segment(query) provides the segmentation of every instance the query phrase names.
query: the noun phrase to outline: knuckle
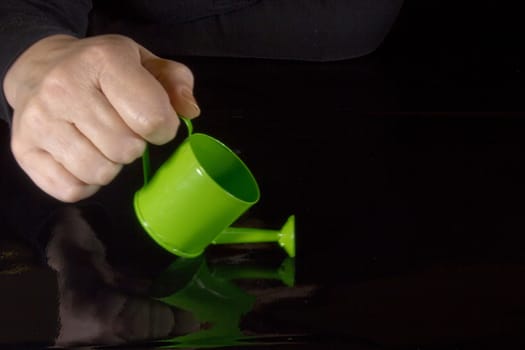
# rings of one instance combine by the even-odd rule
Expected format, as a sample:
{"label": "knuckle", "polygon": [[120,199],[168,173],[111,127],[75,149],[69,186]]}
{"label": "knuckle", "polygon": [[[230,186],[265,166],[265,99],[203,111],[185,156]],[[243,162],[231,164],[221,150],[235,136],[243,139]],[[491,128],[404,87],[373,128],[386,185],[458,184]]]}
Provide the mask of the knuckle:
{"label": "knuckle", "polygon": [[127,36],[119,34],[107,34],[100,37],[105,41],[113,45],[134,46],[137,44],[134,40]]}
{"label": "knuckle", "polygon": [[147,140],[155,144],[163,144],[173,139],[177,132],[180,123],[178,118],[168,113],[156,113],[154,117],[150,117],[147,119],[141,120],[139,129],[142,131],[138,133],[142,136]]}
{"label": "knuckle", "polygon": [[192,82],[193,82],[193,73],[189,67],[183,63],[177,62],[174,68],[175,74],[188,79]]}
{"label": "knuckle", "polygon": [[121,50],[128,50],[136,46],[135,42],[131,39],[122,35],[114,34],[108,34],[96,38],[90,41],[90,44],[83,47],[79,54],[86,62],[113,62],[114,59],[119,57]]}
{"label": "knuckle", "polygon": [[60,192],[55,196],[60,200],[64,202],[71,203],[77,202],[87,197],[86,189],[89,185],[79,184],[63,184],[60,188]]}
{"label": "knuckle", "polygon": [[25,143],[18,137],[13,136],[11,139],[10,145],[11,151],[14,157],[19,163],[24,161],[23,160],[23,156],[26,146],[25,148]]}
{"label": "knuckle", "polygon": [[146,142],[142,139],[135,137],[128,137],[122,139],[118,144],[114,145],[108,146],[104,151],[105,156],[111,161],[117,164],[129,164],[138,158],[142,156],[146,148]]}
{"label": "knuckle", "polygon": [[116,164],[107,162],[109,163],[108,164],[99,168],[96,173],[95,184],[100,185],[106,185],[110,183],[116,176],[119,172],[121,168],[122,167]]}
{"label": "knuckle", "polygon": [[142,156],[145,150],[146,146],[146,142],[142,140],[132,140],[129,144],[120,155],[120,159],[116,162],[124,164],[129,164],[138,158]]}
{"label": "knuckle", "polygon": [[52,111],[48,106],[49,101],[46,101],[43,96],[35,96],[20,110],[15,112],[14,120],[16,119],[14,128],[13,129],[13,137],[20,138],[27,142],[39,143],[54,134],[56,124],[56,120],[61,117]]}
{"label": "knuckle", "polygon": [[18,163],[25,163],[28,152],[33,149],[38,148],[38,141],[32,137],[27,135],[28,130],[25,129],[21,131],[19,130],[13,130],[10,140],[10,146],[11,152]]}
{"label": "knuckle", "polygon": [[44,76],[40,84],[38,91],[38,96],[44,101],[52,101],[61,98],[65,95],[69,93],[70,89],[68,87],[68,81],[70,77],[63,67],[57,66]]}
{"label": "knuckle", "polygon": [[157,116],[152,116],[140,118],[138,120],[142,134],[147,135],[151,135],[156,133],[161,130],[165,130],[168,126],[167,118],[161,115],[155,115]]}
{"label": "knuckle", "polygon": [[91,64],[94,62],[103,62],[108,59],[112,55],[112,51],[111,46],[104,42],[96,42],[92,44],[84,47],[79,53],[80,58],[85,62]]}

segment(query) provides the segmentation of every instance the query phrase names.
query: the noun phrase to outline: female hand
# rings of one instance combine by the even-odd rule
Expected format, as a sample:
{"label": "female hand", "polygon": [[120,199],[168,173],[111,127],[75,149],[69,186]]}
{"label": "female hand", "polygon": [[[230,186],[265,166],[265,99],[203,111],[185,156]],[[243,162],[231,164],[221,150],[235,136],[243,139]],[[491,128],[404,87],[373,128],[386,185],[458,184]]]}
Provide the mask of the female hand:
{"label": "female hand", "polygon": [[193,95],[194,78],[190,69],[182,63],[160,58],[127,37],[116,35],[106,35],[80,39],[65,35],[55,35],[40,40],[24,52],[9,69],[3,83],[6,98],[14,110],[12,126],[11,148],[17,162],[37,186],[50,195],[64,202],[74,202],[90,196],[102,186],[111,182],[125,164],[129,164],[141,156],[147,143],[164,144],[175,137],[179,124],[178,113],[190,118],[198,117],[200,110]]}

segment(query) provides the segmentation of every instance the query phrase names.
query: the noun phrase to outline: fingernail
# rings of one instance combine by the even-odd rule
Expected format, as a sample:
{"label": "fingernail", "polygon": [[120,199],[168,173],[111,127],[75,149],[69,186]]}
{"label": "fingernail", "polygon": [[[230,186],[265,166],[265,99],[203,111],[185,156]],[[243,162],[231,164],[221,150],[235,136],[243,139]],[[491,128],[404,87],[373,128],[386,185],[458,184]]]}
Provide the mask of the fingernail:
{"label": "fingernail", "polygon": [[199,115],[201,111],[194,97],[192,92],[187,88],[182,88],[181,93],[181,94],[184,99],[194,110],[194,115],[191,116],[197,116]]}

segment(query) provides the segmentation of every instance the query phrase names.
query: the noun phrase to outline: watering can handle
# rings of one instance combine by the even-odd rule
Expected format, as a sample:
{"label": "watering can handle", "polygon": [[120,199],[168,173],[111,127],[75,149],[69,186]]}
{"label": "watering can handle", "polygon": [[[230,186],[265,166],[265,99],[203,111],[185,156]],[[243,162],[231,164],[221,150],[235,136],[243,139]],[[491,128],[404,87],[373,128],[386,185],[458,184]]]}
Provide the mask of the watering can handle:
{"label": "watering can handle", "polygon": [[[144,152],[142,156],[143,178],[144,176],[144,185],[147,185],[149,183],[151,176],[151,166],[149,150],[149,146],[147,144],[144,151]],[[187,117],[180,116],[180,118],[184,123],[185,124],[188,131],[188,136],[190,136],[193,132],[193,126],[190,119],[186,118]]]}

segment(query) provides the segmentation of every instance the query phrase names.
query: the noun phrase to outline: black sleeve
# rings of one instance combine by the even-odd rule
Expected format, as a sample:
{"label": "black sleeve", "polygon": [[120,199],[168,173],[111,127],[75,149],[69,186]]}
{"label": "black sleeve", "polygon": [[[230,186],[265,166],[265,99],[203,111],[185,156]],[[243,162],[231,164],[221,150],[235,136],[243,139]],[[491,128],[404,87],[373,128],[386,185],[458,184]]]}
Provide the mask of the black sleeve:
{"label": "black sleeve", "polygon": [[[81,37],[85,35],[88,23],[88,16],[92,6],[92,0],[0,0],[0,82],[3,83],[4,78],[10,66],[22,52],[38,40],[50,35],[59,34],[67,34]],[[3,89],[1,84],[0,89],[0,118],[10,123],[12,115],[12,110],[6,101]]]}

